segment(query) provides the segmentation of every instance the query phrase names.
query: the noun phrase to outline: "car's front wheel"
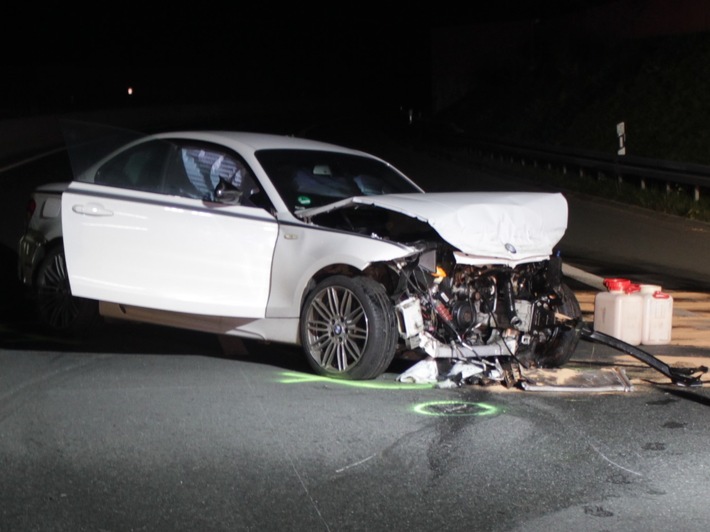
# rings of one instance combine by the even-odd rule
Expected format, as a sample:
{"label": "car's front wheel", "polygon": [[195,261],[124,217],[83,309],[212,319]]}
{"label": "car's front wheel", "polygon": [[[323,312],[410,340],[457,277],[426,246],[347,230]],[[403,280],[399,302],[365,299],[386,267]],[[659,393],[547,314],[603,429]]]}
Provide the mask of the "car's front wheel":
{"label": "car's front wheel", "polygon": [[38,269],[35,282],[36,294],[36,309],[41,324],[52,332],[57,333],[75,334],[86,331],[98,322],[98,303],[92,300],[74,297],[71,293],[63,246],[55,245],[48,250]]}
{"label": "car's front wheel", "polygon": [[310,365],[317,373],[331,377],[361,380],[376,378],[386,370],[394,358],[398,338],[395,313],[392,304],[381,284],[367,277],[349,277],[340,275],[328,278],[317,285],[308,295],[303,306],[300,323],[301,343]]}
{"label": "car's front wheel", "polygon": [[576,326],[582,318],[582,312],[578,301],[573,291],[566,285],[562,283],[560,293],[561,301],[561,305],[558,312],[570,318],[570,323],[558,325],[554,332],[553,337],[537,354],[536,358],[536,362],[539,367],[559,367],[568,362],[577,347],[580,337],[580,331]]}

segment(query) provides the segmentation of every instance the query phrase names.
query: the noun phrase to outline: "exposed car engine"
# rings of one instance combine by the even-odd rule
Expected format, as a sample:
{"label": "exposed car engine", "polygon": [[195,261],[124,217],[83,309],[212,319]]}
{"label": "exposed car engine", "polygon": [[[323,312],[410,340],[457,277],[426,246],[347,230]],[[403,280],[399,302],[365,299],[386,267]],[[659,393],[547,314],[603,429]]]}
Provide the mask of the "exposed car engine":
{"label": "exposed car engine", "polygon": [[574,329],[582,314],[575,299],[566,297],[568,289],[560,282],[561,272],[559,259],[555,257],[545,261],[523,264],[516,267],[500,266],[481,267],[457,263],[451,253],[442,254],[430,250],[411,263],[400,267],[400,285],[396,294],[400,333],[408,349],[422,350],[431,357],[481,361],[482,372],[487,358],[503,356],[512,357],[527,366],[558,366],[564,364],[572,354],[578,338]]}
{"label": "exposed car engine", "polygon": [[480,256],[474,259],[450,245],[426,222],[400,213],[364,206],[357,206],[317,215],[317,223],[378,238],[400,242],[422,249],[422,253],[391,265],[397,279],[388,287],[397,311],[399,335],[404,349],[421,352],[433,358],[467,362],[474,365],[473,372],[497,380],[502,379],[498,357],[512,359],[527,366],[548,367],[562,366],[571,357],[580,336],[574,327],[581,322],[581,311],[574,295],[562,281],[561,260],[557,257],[511,265],[496,262],[489,256],[490,264],[480,265]]}

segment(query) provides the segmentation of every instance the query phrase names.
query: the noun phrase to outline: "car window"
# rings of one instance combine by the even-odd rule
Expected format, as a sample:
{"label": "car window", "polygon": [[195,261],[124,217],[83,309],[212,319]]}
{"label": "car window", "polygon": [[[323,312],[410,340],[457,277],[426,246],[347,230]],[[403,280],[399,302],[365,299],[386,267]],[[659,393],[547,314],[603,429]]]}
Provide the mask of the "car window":
{"label": "car window", "polygon": [[247,165],[236,155],[218,146],[187,143],[179,140],[171,141],[159,140],[146,142],[120,153],[102,166],[95,174],[94,182],[98,184],[212,201],[216,187],[221,183],[230,188],[241,192],[240,205],[261,206],[268,208],[256,180]]}
{"label": "car window", "polygon": [[171,193],[177,193],[184,196],[187,189],[191,191],[186,194],[192,197],[199,197],[209,201],[213,201],[215,191],[218,186],[225,186],[231,189],[241,192],[240,204],[247,206],[259,206],[256,199],[261,196],[261,190],[249,167],[239,157],[216,146],[188,145],[183,145],[177,151],[171,163],[167,178]]}
{"label": "car window", "polygon": [[102,166],[96,173],[94,179],[94,183],[105,185],[151,192],[161,192],[164,168],[170,148],[168,143],[156,141],[143,144],[132,148],[121,153]]}
{"label": "car window", "polygon": [[250,172],[246,169],[246,165],[232,156],[220,150],[200,147],[183,146],[179,152],[180,162],[191,184],[203,193],[203,196],[209,196],[219,184],[221,179],[237,187],[241,187],[243,181]]}
{"label": "car window", "polygon": [[390,166],[376,159],[350,154],[313,150],[261,150],[256,153],[257,158],[265,170],[284,201],[292,211],[323,205],[354,196],[366,196],[396,193],[421,192],[419,188]]}

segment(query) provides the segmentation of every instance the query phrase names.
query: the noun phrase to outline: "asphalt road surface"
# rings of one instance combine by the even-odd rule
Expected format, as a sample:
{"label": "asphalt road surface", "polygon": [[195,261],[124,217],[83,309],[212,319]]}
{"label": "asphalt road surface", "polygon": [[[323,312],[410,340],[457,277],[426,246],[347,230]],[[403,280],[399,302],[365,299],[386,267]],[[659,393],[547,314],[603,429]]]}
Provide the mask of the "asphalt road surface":
{"label": "asphalt road surface", "polygon": [[413,362],[398,359],[382,378],[359,384],[314,377],[296,350],[248,343],[246,353],[211,336],[146,326],[114,324],[92,340],[59,342],[20,326],[4,335],[0,352],[0,530],[111,531],[146,530],[394,530],[704,530],[710,514],[707,496],[710,428],[706,420],[710,399],[707,388],[679,388],[645,365],[620,358],[608,349],[583,342],[569,370],[591,375],[605,367],[621,368],[633,383],[632,391],[525,391],[496,384],[443,389],[428,385],[400,385],[395,377]]}
{"label": "asphalt road surface", "polygon": [[[593,377],[614,367],[628,376],[633,385],[631,391],[526,391],[499,385],[468,385],[450,389],[397,383],[395,377],[414,362],[400,359],[379,379],[361,384],[315,378],[297,350],[276,345],[238,344],[207,335],[148,326],[113,323],[87,339],[57,339],[41,334],[19,294],[7,289],[0,338],[0,531],[259,530],[489,530],[493,531],[612,530],[705,530],[710,519],[707,409],[710,402],[708,387],[686,388],[671,385],[660,373],[603,345],[583,341],[566,371]],[[626,219],[610,220],[611,215],[637,216],[624,207],[573,202],[570,230],[590,232],[595,225],[615,230],[617,244],[584,238],[589,247],[573,251],[603,273],[616,273],[615,264],[624,264],[633,275],[661,274],[662,285],[692,281],[695,268],[623,258],[624,234],[634,226]],[[61,176],[60,165],[43,158],[35,164],[0,174],[13,193],[3,195],[3,242],[8,256],[22,223],[23,193],[36,183]],[[451,161],[426,158],[406,147],[381,144],[374,146],[417,180],[445,167],[453,185],[475,181],[475,187],[502,187],[499,175],[477,172]],[[652,215],[637,224],[651,235],[667,235],[693,249],[698,231],[661,230],[666,221]],[[682,365],[708,364],[704,350],[690,346],[657,347]],[[649,247],[637,232],[639,253]],[[598,218],[576,219],[578,211]],[[595,251],[607,253],[599,266]],[[662,257],[655,247],[648,255]]]}

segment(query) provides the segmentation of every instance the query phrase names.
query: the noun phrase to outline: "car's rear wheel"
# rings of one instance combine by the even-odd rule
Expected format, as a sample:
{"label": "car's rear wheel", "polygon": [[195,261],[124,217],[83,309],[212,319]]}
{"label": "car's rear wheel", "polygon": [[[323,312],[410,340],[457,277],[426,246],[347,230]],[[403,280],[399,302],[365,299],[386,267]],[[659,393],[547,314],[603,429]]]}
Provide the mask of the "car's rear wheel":
{"label": "car's rear wheel", "polygon": [[559,367],[568,362],[577,347],[580,337],[580,330],[575,327],[581,319],[582,315],[581,308],[574,292],[566,285],[562,283],[560,292],[561,302],[558,312],[570,318],[569,323],[557,326],[552,339],[543,346],[536,354],[536,364],[540,367]]}
{"label": "car's rear wheel", "polygon": [[36,294],[36,309],[41,324],[52,332],[57,333],[75,334],[85,332],[98,322],[98,303],[92,300],[74,297],[71,293],[63,246],[55,245],[48,250],[38,269],[35,282]]}
{"label": "car's rear wheel", "polygon": [[303,306],[300,324],[301,342],[309,364],[317,373],[331,377],[361,380],[376,378],[386,370],[394,358],[398,337],[394,310],[383,286],[370,278],[362,277],[333,276],[321,282],[308,295]]}

